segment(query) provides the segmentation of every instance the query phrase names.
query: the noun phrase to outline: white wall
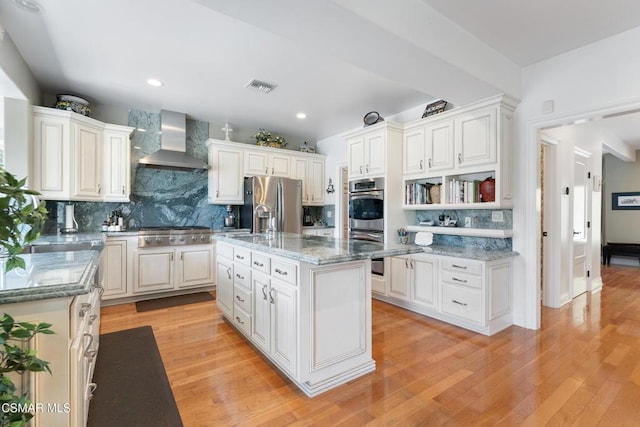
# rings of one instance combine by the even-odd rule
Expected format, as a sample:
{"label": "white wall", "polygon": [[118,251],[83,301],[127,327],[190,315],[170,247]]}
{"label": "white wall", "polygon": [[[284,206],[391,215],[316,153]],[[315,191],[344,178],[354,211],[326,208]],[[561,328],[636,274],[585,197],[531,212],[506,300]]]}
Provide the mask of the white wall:
{"label": "white wall", "polygon": [[4,73],[13,83],[20,92],[22,98],[13,92],[6,95],[16,98],[27,99],[36,106],[40,101],[40,89],[29,68],[17,49],[9,35],[0,27],[0,44],[0,68]]}
{"label": "white wall", "polygon": [[[640,27],[522,69],[523,71],[523,99],[517,110],[518,129],[515,170],[520,172],[515,176],[516,194],[514,212],[514,230],[524,230],[514,235],[513,248],[521,253],[515,264],[515,276],[522,278],[522,285],[515,290],[515,308],[518,315],[516,321],[523,326],[534,328],[539,326],[539,272],[538,264],[539,208],[536,202],[536,195],[539,188],[538,175],[539,171],[538,128],[546,126],[571,123],[579,118],[599,116],[606,113],[620,112],[640,107],[640,57],[637,53],[637,47],[640,43]],[[542,103],[548,100],[554,100],[554,111],[546,116],[542,112]],[[593,228],[599,227],[594,221]]]}

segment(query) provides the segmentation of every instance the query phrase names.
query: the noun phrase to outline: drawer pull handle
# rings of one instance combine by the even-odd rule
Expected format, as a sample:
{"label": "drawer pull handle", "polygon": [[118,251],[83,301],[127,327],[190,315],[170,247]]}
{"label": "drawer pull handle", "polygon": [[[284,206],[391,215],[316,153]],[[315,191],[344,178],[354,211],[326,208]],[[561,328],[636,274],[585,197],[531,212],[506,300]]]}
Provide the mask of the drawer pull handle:
{"label": "drawer pull handle", "polygon": [[227,269],[228,279],[232,279],[231,272],[231,268],[229,268]]}
{"label": "drawer pull handle", "polygon": [[284,276],[288,275],[288,272],[287,271],[283,271],[278,268],[276,268],[275,271],[277,273]]}
{"label": "drawer pull handle", "polygon": [[259,267],[263,267],[264,265],[264,264],[257,261],[254,261],[254,265],[258,266]]}
{"label": "drawer pull handle", "polygon": [[452,277],[452,280],[463,283],[467,283],[467,280],[465,279],[459,279],[455,277]]}
{"label": "drawer pull handle", "polygon": [[273,293],[274,289],[273,288],[269,290],[270,303],[273,304],[275,304],[275,299],[274,301]]}
{"label": "drawer pull handle", "polygon": [[242,302],[246,301],[239,296],[239,295],[236,295],[236,299],[241,302]]}
{"label": "drawer pull handle", "polygon": [[104,293],[105,290],[103,286],[99,285],[101,286],[97,286],[98,291],[99,295],[99,297],[102,297]]}
{"label": "drawer pull handle", "polygon": [[245,259],[244,258],[244,256],[238,255],[236,255],[236,259],[237,258],[241,260]]}
{"label": "drawer pull handle", "polygon": [[82,303],[79,312],[79,316],[81,317],[85,317],[85,316],[89,311],[91,308],[91,304],[87,303]]}
{"label": "drawer pull handle", "polygon": [[467,306],[467,303],[460,302],[456,300],[452,300],[453,303],[463,306]]}
{"label": "drawer pull handle", "polygon": [[465,269],[465,270],[469,267],[465,266],[462,266],[454,264],[452,264],[452,267],[461,269]]}
{"label": "drawer pull handle", "polygon": [[267,286],[266,283],[262,288],[262,290],[265,302],[267,300],[267,296],[266,292]]}
{"label": "drawer pull handle", "polygon": [[420,160],[419,165],[419,169],[422,170],[423,168],[423,160]]}
{"label": "drawer pull handle", "polygon": [[97,388],[97,384],[95,383],[89,383],[88,386],[88,390],[87,397],[90,401],[92,399],[93,395],[93,394]]}
{"label": "drawer pull handle", "polygon": [[98,316],[97,314],[94,314],[89,317],[88,324],[91,325],[94,323]]}
{"label": "drawer pull handle", "polygon": [[240,280],[244,280],[244,276],[243,276],[238,273],[236,273],[236,277],[240,279]]}
{"label": "drawer pull handle", "polygon": [[244,320],[243,322],[237,315],[236,318],[237,321],[239,322],[237,323],[244,324]]}

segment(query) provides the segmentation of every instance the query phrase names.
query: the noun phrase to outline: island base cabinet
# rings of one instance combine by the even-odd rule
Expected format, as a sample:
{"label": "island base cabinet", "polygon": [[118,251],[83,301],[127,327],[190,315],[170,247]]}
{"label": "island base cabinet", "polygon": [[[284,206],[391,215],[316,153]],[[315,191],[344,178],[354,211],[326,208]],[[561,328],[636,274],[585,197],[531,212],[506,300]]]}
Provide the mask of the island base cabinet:
{"label": "island base cabinet", "polygon": [[371,290],[370,259],[365,261],[319,266],[311,266],[303,264],[303,274],[309,278],[308,285],[300,288],[302,308],[300,312],[301,322],[300,346],[301,356],[301,388],[311,397],[365,374],[375,370],[375,362],[372,357],[371,328]]}
{"label": "island base cabinet", "polygon": [[233,272],[233,264],[231,260],[219,256],[217,257],[216,274],[216,300],[218,308],[229,318],[233,319],[233,295],[234,291]]}
{"label": "island base cabinet", "polygon": [[[362,260],[323,265],[314,265],[253,250],[247,253],[246,248],[233,246],[233,251],[226,250],[227,254],[241,254],[242,258],[232,262],[228,268],[224,263],[225,259],[218,251],[218,304],[227,320],[301,389],[310,397],[317,395],[375,370],[375,362],[372,357],[371,324],[371,260]],[[241,301],[233,301],[234,270],[240,261],[252,266],[250,272],[242,273],[243,277],[251,277],[251,286],[235,283],[236,289],[244,289],[235,295],[244,300],[248,294],[253,300],[250,309]],[[225,287],[231,289],[231,297],[226,296]],[[230,300],[228,308],[221,300]],[[236,322],[237,315],[244,323]],[[227,245],[217,245],[225,250]]]}

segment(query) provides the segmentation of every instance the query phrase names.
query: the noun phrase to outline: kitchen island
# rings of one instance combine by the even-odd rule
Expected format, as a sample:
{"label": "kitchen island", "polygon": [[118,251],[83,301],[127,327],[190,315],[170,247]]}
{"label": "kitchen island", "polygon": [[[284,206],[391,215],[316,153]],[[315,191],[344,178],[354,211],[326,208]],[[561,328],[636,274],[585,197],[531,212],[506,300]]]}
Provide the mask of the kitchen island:
{"label": "kitchen island", "polygon": [[[50,363],[51,373],[24,374],[24,387],[29,390],[29,398],[42,410],[36,410],[34,425],[60,427],[86,425],[89,402],[96,385],[91,382],[98,347],[100,316],[100,277],[98,273],[102,246],[98,243],[95,250],[87,250],[38,253],[22,255],[27,268],[14,270],[0,277],[0,302],[3,311],[18,321],[51,323],[54,335],[41,335],[31,342],[32,349],[36,350],[38,357]],[[70,242],[64,237],[51,236],[37,242],[37,244],[63,246]],[[73,240],[78,241],[77,235]]]}
{"label": "kitchen island", "polygon": [[375,362],[372,357],[371,320],[371,258],[387,257],[422,252],[422,248],[412,245],[389,244],[328,238],[276,232],[270,239],[265,235],[242,235],[216,236],[217,303],[225,318],[301,389],[311,397],[338,386],[375,370]]}

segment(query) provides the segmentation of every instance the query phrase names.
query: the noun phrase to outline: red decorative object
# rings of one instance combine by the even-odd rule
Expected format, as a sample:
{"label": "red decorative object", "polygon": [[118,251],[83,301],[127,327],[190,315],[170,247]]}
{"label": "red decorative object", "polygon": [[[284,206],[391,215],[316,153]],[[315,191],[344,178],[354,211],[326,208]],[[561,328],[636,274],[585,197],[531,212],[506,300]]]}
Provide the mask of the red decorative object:
{"label": "red decorative object", "polygon": [[482,202],[495,202],[495,179],[490,177],[484,180],[480,185],[480,193]]}

